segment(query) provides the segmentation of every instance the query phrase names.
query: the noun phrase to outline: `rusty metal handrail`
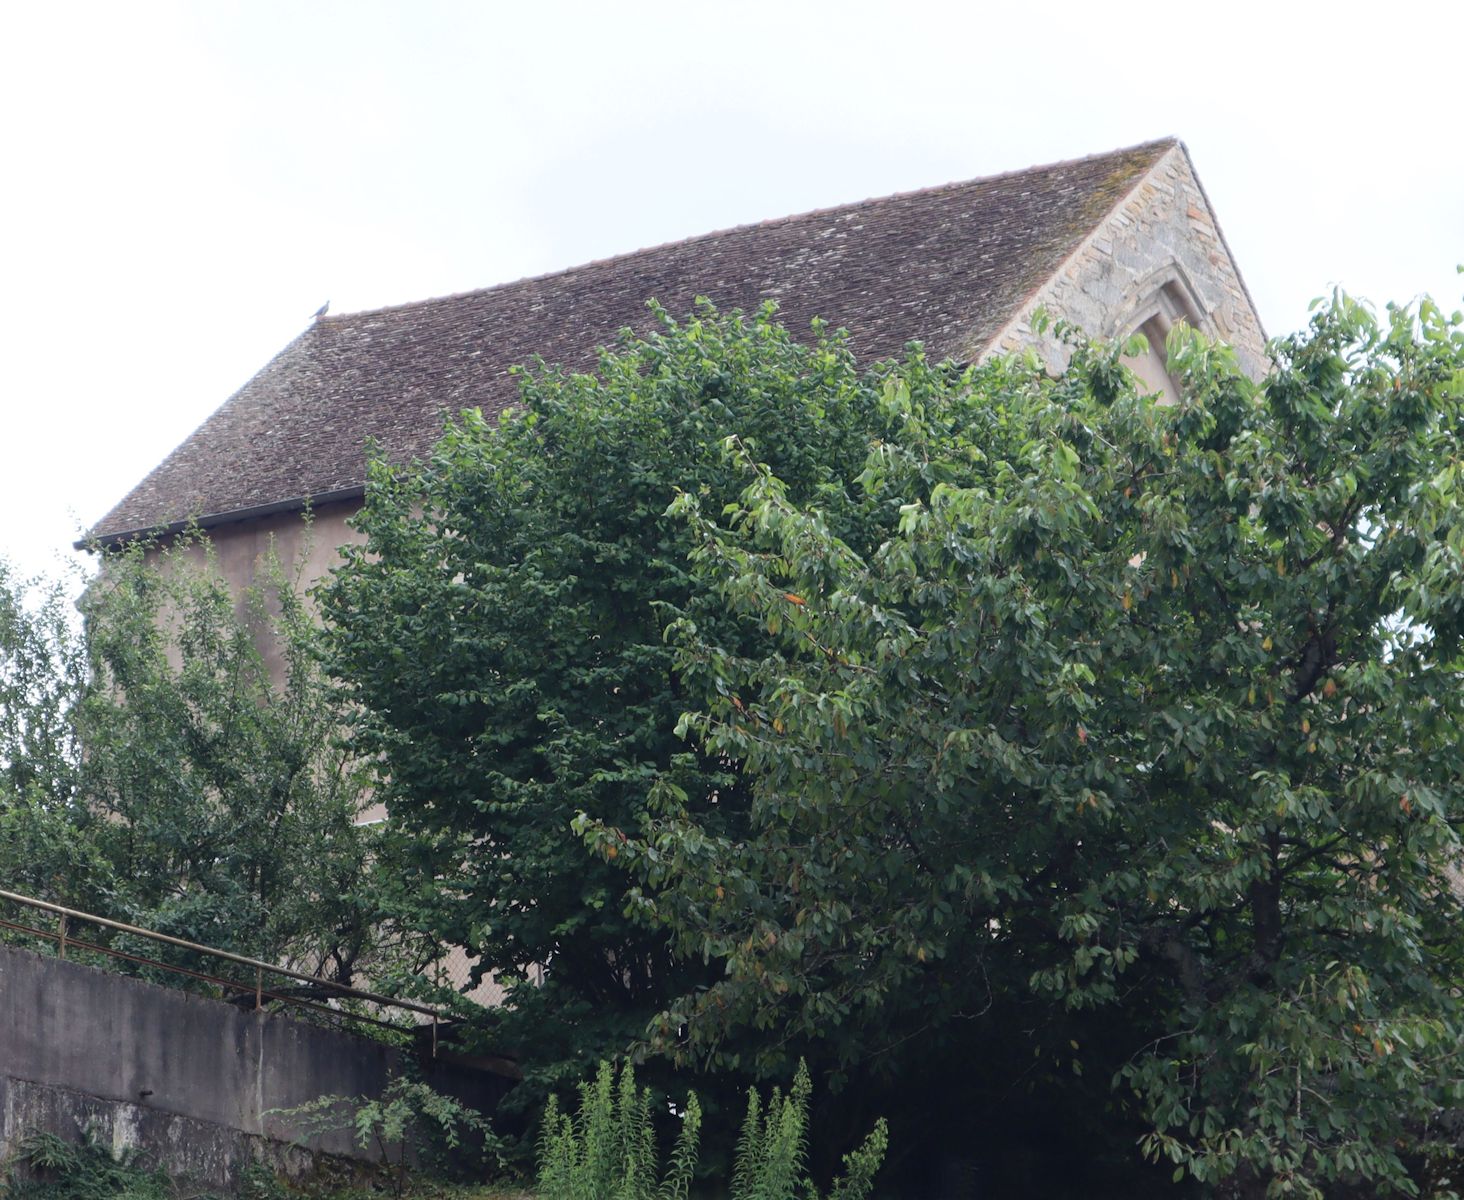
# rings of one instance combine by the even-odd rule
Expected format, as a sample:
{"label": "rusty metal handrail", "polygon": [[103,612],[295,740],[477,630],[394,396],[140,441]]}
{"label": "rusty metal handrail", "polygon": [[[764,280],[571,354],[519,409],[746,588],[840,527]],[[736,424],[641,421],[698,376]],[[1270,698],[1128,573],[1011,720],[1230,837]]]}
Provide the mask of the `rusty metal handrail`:
{"label": "rusty metal handrail", "polygon": [[[334,997],[358,999],[375,1004],[406,1009],[432,1018],[434,1054],[436,1047],[437,1023],[449,1016],[438,1009],[405,1000],[355,988],[247,956],[237,954],[21,894],[0,889],[0,899],[56,914],[61,918],[56,931],[36,929],[0,919],[1,926],[58,942],[59,956],[63,958],[68,944],[90,951],[103,953],[206,980],[244,993],[255,992],[257,1009],[265,997],[308,1008],[322,1010],[346,1018],[396,1028],[388,1023],[366,1016],[329,1008],[313,1002],[272,992],[262,986],[262,972],[267,972],[320,987]],[[67,935],[65,926],[72,918],[255,969],[255,984],[251,986],[160,961],[149,960],[109,947],[88,943]]]}

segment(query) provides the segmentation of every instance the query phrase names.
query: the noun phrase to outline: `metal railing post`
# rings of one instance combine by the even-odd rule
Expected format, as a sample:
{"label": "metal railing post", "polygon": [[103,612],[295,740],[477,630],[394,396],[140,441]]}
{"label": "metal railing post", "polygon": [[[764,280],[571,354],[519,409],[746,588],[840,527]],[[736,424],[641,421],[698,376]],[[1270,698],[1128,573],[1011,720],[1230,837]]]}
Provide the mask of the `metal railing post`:
{"label": "metal railing post", "polygon": [[67,929],[68,917],[63,913],[58,916],[57,955],[59,959],[64,960],[66,956]]}

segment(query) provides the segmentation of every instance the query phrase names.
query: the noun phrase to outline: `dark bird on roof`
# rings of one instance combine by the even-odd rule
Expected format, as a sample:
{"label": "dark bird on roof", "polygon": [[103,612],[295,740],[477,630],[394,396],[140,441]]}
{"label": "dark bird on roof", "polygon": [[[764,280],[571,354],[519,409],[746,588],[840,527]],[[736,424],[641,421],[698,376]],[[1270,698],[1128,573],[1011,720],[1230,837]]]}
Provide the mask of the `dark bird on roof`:
{"label": "dark bird on roof", "polygon": [[313,319],[318,319],[326,315],[330,306],[330,302],[328,299],[313,315]]}

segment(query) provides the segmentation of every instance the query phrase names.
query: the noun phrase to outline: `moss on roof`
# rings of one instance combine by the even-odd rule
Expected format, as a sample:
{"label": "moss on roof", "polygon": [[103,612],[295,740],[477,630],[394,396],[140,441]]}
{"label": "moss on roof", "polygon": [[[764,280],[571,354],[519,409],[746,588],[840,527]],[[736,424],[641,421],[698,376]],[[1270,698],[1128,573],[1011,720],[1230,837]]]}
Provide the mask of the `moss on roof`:
{"label": "moss on roof", "polygon": [[537,355],[576,369],[593,365],[594,351],[624,327],[647,327],[646,300],[654,298],[673,313],[685,312],[701,294],[725,310],[775,299],[789,328],[806,329],[815,315],[847,330],[860,357],[891,356],[912,339],[921,339],[935,356],[974,357],[1175,142],[1165,139],[1111,153],[837,207],[722,231],[488,289],[318,320],[212,415],[102,519],[91,534],[103,540],[196,518],[209,525],[252,511],[290,507],[305,498],[347,495],[364,483],[364,444],[374,438],[398,461],[426,455],[440,432],[444,414],[470,407],[499,412],[518,395],[508,369]]}

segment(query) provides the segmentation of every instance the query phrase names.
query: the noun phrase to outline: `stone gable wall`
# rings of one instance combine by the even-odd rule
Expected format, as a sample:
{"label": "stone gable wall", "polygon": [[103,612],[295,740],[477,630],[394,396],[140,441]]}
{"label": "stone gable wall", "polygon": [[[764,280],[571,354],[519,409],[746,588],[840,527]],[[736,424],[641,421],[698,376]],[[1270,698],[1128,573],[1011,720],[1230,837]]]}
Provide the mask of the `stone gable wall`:
{"label": "stone gable wall", "polygon": [[1029,322],[1038,305],[1100,338],[1130,333],[1127,323],[1146,299],[1171,278],[1178,278],[1201,312],[1201,330],[1231,344],[1248,375],[1260,379],[1269,366],[1261,324],[1183,146],[1168,152],[988,345],[982,354],[1012,352],[1034,346],[1055,371],[1065,366],[1066,352],[1050,335],[1035,335]]}

